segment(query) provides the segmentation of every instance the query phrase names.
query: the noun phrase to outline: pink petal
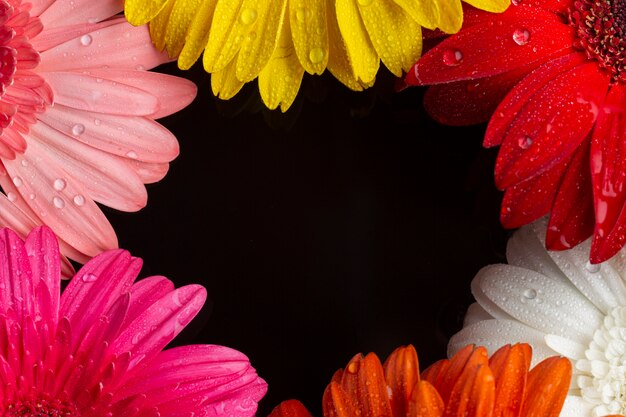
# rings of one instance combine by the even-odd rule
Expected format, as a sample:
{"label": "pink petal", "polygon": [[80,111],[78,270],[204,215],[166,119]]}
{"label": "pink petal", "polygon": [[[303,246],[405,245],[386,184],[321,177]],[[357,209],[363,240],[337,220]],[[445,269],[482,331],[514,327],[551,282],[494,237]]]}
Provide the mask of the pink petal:
{"label": "pink petal", "polygon": [[172,282],[167,278],[160,276],[152,276],[138,281],[130,288],[131,302],[122,327],[126,327],[140,315],[145,310],[157,301],[169,293],[173,292],[175,288]]}
{"label": "pink petal", "polygon": [[121,352],[130,351],[132,355],[131,363],[129,369],[133,368],[143,360],[147,360],[164,348],[193,318],[200,310],[206,298],[206,290],[200,285],[187,285],[167,294],[141,313],[121,334],[111,345],[111,352]]}
{"label": "pink petal", "polygon": [[562,161],[570,157],[592,128],[604,99],[608,87],[609,77],[605,72],[601,72],[595,62],[578,66],[559,76],[538,91],[517,114],[504,138],[496,163],[495,172],[496,186],[502,190],[541,173]]}
{"label": "pink petal", "polygon": [[123,84],[119,84],[111,81],[75,72],[53,72],[45,74],[45,78],[54,91],[54,97],[55,103],[74,108],[98,113],[109,114],[146,116],[155,113],[159,108],[159,103],[156,97],[143,90]]}
{"label": "pink petal", "polygon": [[70,25],[66,25],[53,28],[46,27],[44,31],[30,39],[31,44],[34,49],[41,53],[71,40],[79,39],[82,46],[89,41],[90,37],[82,37],[90,33],[118,23],[117,19],[113,19],[98,23],[85,23]]}
{"label": "pink petal", "polygon": [[125,211],[136,211],[144,207],[147,202],[147,192],[144,185],[131,168],[120,159],[85,144],[42,123],[37,123],[31,127],[31,140],[28,148],[33,152],[46,155],[50,163],[63,168],[64,174],[61,178],[81,184],[85,189],[89,197],[110,207]]}
{"label": "pink petal", "polygon": [[0,229],[0,259],[4,260],[0,264],[0,283],[4,284],[0,286],[0,311],[5,315],[9,308],[14,311],[20,323],[26,316],[35,317],[35,312],[33,283],[33,279],[29,261],[22,239],[11,229]]}
{"label": "pink petal", "polygon": [[156,119],[164,117],[179,111],[189,105],[195,99],[197,92],[197,88],[194,83],[184,78],[156,72],[136,70],[116,70],[99,68],[90,70],[86,73],[96,78],[107,79],[122,84],[132,86],[147,91],[158,99],[159,105],[159,110],[155,113],[150,115],[151,118]]}
{"label": "pink petal", "polygon": [[589,157],[590,141],[585,141],[574,154],[561,183],[554,202],[546,234],[546,247],[550,250],[566,250],[577,245],[591,236],[594,226],[594,220],[591,178],[589,168]]}
{"label": "pink petal", "polygon": [[29,2],[32,6],[32,8],[30,12],[32,16],[38,16],[43,12],[55,2],[55,0],[29,0]]}
{"label": "pink petal", "polygon": [[95,148],[126,158],[130,156],[134,159],[141,161],[159,163],[171,161],[179,155],[179,145],[174,135],[160,124],[146,117],[105,114],[97,114],[87,111],[70,108],[57,104],[44,113],[38,115],[38,119],[57,130]]}
{"label": "pink petal", "polygon": [[[466,28],[444,40],[420,58],[406,76],[407,83],[411,85],[428,85],[488,77],[503,73],[536,62],[543,62],[552,57],[564,54],[571,50],[575,35],[574,29],[563,22],[561,17],[545,10],[529,8],[509,7],[503,14],[494,14],[489,25],[476,25]],[[515,42],[514,38],[525,40]]]}
{"label": "pink petal", "polygon": [[82,37],[73,39],[46,51],[41,54],[41,61],[38,68],[40,72],[79,70],[106,66],[113,68],[135,69],[140,68],[148,70],[171,60],[165,52],[158,52],[152,43],[147,26],[133,27],[121,17],[116,20],[116,24],[97,30],[88,34],[90,40],[87,46],[83,45],[86,38]]}
{"label": "pink petal", "polygon": [[96,1],[90,0],[74,0],[70,1],[55,1],[39,16],[45,27],[50,28],[65,25],[70,25],[82,23],[94,23],[106,19],[115,15],[123,10],[123,0],[100,0]]}
{"label": "pink petal", "polygon": [[167,173],[169,169],[169,163],[147,163],[139,161],[133,160],[125,160],[129,165],[136,173],[144,184],[148,184],[157,182],[164,178]]}

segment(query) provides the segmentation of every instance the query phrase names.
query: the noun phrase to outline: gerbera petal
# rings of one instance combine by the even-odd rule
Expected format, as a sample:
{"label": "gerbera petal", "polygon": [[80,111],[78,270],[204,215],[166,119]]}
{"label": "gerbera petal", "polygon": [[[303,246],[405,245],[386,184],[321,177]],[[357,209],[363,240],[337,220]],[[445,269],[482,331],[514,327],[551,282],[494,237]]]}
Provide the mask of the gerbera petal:
{"label": "gerbera petal", "polygon": [[150,21],[149,28],[153,44],[160,52],[166,48],[166,37],[168,30],[168,25],[172,11],[175,6],[180,2],[174,1],[167,1],[163,7],[155,17]]}
{"label": "gerbera petal", "polygon": [[63,25],[65,26],[69,25],[87,23],[96,23],[115,15],[123,10],[123,0],[100,0],[96,2],[89,0],[75,0],[71,2],[55,1],[39,16],[42,22],[47,29]]}
{"label": "gerbera petal", "polygon": [[0,286],[1,313],[6,315],[10,308],[16,315],[19,323],[26,317],[35,317],[33,281],[32,273],[29,260],[23,242],[16,233],[9,229],[2,229],[0,232],[0,258],[7,260],[0,264],[0,281],[4,285]]}
{"label": "gerbera petal", "polygon": [[[204,0],[195,12],[195,16],[188,30],[185,42],[178,59],[178,65],[180,69],[187,70],[197,61],[207,44],[209,36],[210,28],[206,23],[212,21],[218,0]],[[159,30],[164,31],[162,24]]]}
{"label": "gerbera petal", "polygon": [[594,226],[594,217],[592,201],[592,190],[591,177],[589,169],[589,141],[585,141],[574,154],[564,175],[553,203],[549,222],[546,234],[546,247],[551,250],[563,250],[579,244],[591,236]]}
{"label": "gerbera petal", "polygon": [[427,28],[432,30],[436,28],[439,23],[440,17],[440,7],[438,1],[410,0],[395,0],[396,4],[402,8],[412,19],[419,23],[422,27]]}
{"label": "gerbera petal", "polygon": [[46,31],[40,36],[34,36],[31,40],[31,44],[33,48],[41,53],[42,52],[52,48],[68,41],[86,36],[87,37],[82,38],[82,43],[88,43],[90,39],[88,33],[119,23],[115,18],[98,23],[85,23],[68,26],[61,26],[50,29],[46,28]]}
{"label": "gerbera petal", "polygon": [[310,413],[300,401],[296,400],[287,400],[282,402],[271,411],[268,417],[313,417]]}
{"label": "gerbera petal", "polygon": [[289,20],[294,47],[299,61],[304,70],[310,74],[322,74],[326,68],[329,57],[329,39],[326,20],[327,22],[326,0],[291,0],[288,6]]}
{"label": "gerbera petal", "polygon": [[356,415],[357,407],[352,397],[347,394],[340,384],[332,380],[326,388],[323,394],[322,407],[324,416],[333,417],[348,417]]}
{"label": "gerbera petal", "polygon": [[465,316],[463,320],[463,325],[468,326],[472,324],[477,322],[487,320],[495,318],[490,314],[477,302],[472,302],[468,307]]}
{"label": "gerbera petal", "polygon": [[157,15],[167,2],[169,0],[153,0],[147,1],[139,0],[126,0],[124,6],[124,14],[130,23],[136,26],[142,25],[150,21],[153,17]]}
{"label": "gerbera petal", "polygon": [[459,378],[452,391],[445,412],[446,415],[486,417],[491,416],[493,411],[495,398],[495,386],[494,377],[489,367],[484,365],[467,367]]}
{"label": "gerbera petal", "polygon": [[[41,61],[37,69],[43,72],[58,71],[79,70],[103,66],[114,67],[120,69],[136,69],[140,66],[147,70],[153,68],[170,60],[165,53],[159,52],[153,47],[147,26],[134,27],[128,24],[123,17],[116,19],[116,24],[89,33],[87,38],[75,38],[41,53]],[[124,54],[119,54],[120,50],[124,50]]]}
{"label": "gerbera petal", "polygon": [[473,6],[478,9],[493,13],[499,13],[505,11],[511,4],[511,0],[463,0],[467,3]]}
{"label": "gerbera petal", "polygon": [[379,68],[379,58],[369,36],[366,28],[363,22],[357,3],[352,0],[337,0],[335,4],[335,9],[337,21],[340,31],[343,35],[349,32],[350,36],[343,36],[343,40],[346,47],[347,54],[354,77],[361,82],[368,83],[373,81]]}
{"label": "gerbera petal", "polygon": [[164,178],[167,173],[169,169],[169,163],[148,163],[140,161],[126,159],[125,161],[136,173],[144,184],[148,184],[152,183],[157,182]]}
{"label": "gerbera petal", "polygon": [[593,335],[590,329],[600,326],[603,316],[593,305],[574,288],[555,281],[535,272],[509,265],[490,265],[482,269],[475,279],[482,290],[489,298],[493,302],[513,317],[523,323],[542,331],[568,337],[583,339],[590,339]]}
{"label": "gerbera petal", "polygon": [[548,346],[553,350],[559,354],[566,357],[570,358],[572,360],[576,360],[585,358],[585,352],[587,347],[581,344],[574,340],[551,334],[545,335],[545,341]]}
{"label": "gerbera petal", "polygon": [[571,363],[565,358],[552,357],[544,360],[538,364],[529,372],[527,386],[527,392],[523,406],[521,415],[529,416],[533,415],[549,417],[558,417],[568,392],[572,369]]}
{"label": "gerbera petal", "polygon": [[516,344],[512,345],[504,345],[500,348],[490,357],[489,366],[493,374],[495,381],[495,398],[493,410],[493,416],[518,416],[523,402],[523,396],[519,394],[524,393],[526,384],[527,376],[532,356],[532,350],[528,344]]}
{"label": "gerbera petal", "polygon": [[460,0],[451,0],[441,1],[437,0],[439,11],[439,20],[437,24],[437,27],[447,34],[455,34],[460,30],[463,20],[463,8]]}
{"label": "gerbera petal", "polygon": [[[414,20],[399,6],[392,0],[379,0],[367,4],[359,2],[359,11],[370,39],[379,57],[385,65],[395,76],[399,77],[409,70],[421,55],[422,47],[421,42],[415,42],[416,38],[421,40],[421,26]],[[407,32],[411,36],[406,36]]]}
{"label": "gerbera petal", "polygon": [[579,396],[571,395],[567,395],[560,415],[571,417],[588,417],[592,412],[594,405],[584,400]]}
{"label": "gerbera petal", "polygon": [[416,384],[419,382],[419,364],[417,354],[414,347],[411,345],[396,348],[386,360],[384,364],[385,379],[391,390],[390,401],[393,416],[403,416],[407,415],[409,400]]}
{"label": "gerbera petal", "polygon": [[[460,382],[460,378],[464,375],[466,370],[471,374],[472,371],[480,367],[488,367],[488,352],[483,346],[468,346],[458,352],[451,358],[446,370],[439,381],[435,381],[429,380],[438,391],[442,398],[449,408],[452,403],[458,402],[460,398],[456,397],[463,388],[464,383]],[[423,375],[424,379],[428,379]]]}
{"label": "gerbera petal", "polygon": [[578,66],[558,76],[549,84],[539,90],[533,97],[517,114],[504,138],[496,163],[495,173],[496,185],[502,190],[534,176],[556,165],[570,156],[590,131],[597,117],[599,108],[602,104],[608,87],[609,78],[607,74],[600,71],[595,63],[591,63]]}
{"label": "gerbera petal", "polygon": [[235,68],[236,60],[234,59],[222,70],[216,71],[211,74],[211,87],[214,95],[224,100],[228,100],[238,93],[245,83],[241,81],[235,76]]}
{"label": "gerbera petal", "polygon": [[289,20],[286,20],[283,25],[282,32],[274,53],[268,63],[261,71],[258,78],[259,91],[264,102],[269,109],[275,109],[280,105],[281,111],[285,112],[291,105],[295,99],[299,90],[304,72],[304,68],[301,66],[293,47],[291,39],[290,24]]}
{"label": "gerbera petal", "polygon": [[387,400],[388,396],[387,385],[384,378],[384,371],[378,357],[372,353],[368,353],[359,363],[357,373],[357,402],[360,404],[363,417],[375,417],[383,415],[391,416],[391,407],[389,401]]}
{"label": "gerbera petal", "polygon": [[[252,30],[252,24],[256,21],[257,13],[255,8],[250,6],[245,0],[238,0],[230,2],[218,1],[213,14],[207,45],[203,55],[203,64],[204,68],[207,72],[212,73],[225,69],[228,64],[235,58],[240,49],[244,39]],[[245,19],[241,18],[244,8],[247,10]],[[240,18],[243,22],[239,22]]]}
{"label": "gerbera petal", "polygon": [[[412,70],[407,74],[406,81],[409,85],[428,85],[494,76],[534,62],[541,62],[553,56],[565,53],[571,46],[574,35],[573,28],[563,23],[560,17],[552,13],[538,9],[511,8],[501,15],[494,15],[490,26],[477,25],[471,26],[447,38],[430,50],[416,62]],[[514,32],[520,28],[524,28],[519,38],[513,36]]]}
{"label": "gerbera petal", "polygon": [[443,414],[445,409],[445,405],[436,389],[427,381],[418,381],[412,393],[411,400],[409,404],[409,410],[408,416],[431,417],[441,417]]}
{"label": "gerbera petal", "polygon": [[59,246],[56,238],[49,228],[40,226],[33,229],[27,236],[25,243],[25,248],[28,255],[35,287],[42,286],[46,288],[45,292],[38,292],[41,296],[37,296],[38,310],[42,318],[48,321],[48,325],[51,330],[54,327],[52,318],[58,317],[58,313],[60,294],[60,272]]}
{"label": "gerbera petal", "polygon": [[123,327],[127,327],[128,324],[133,321],[144,311],[150,306],[167,294],[174,291],[174,284],[168,279],[161,276],[152,276],[140,280],[133,284],[129,291],[131,298],[131,302],[127,313],[124,319]]}
{"label": "gerbera petal", "polygon": [[[198,8],[204,0],[181,0],[183,1],[168,2],[168,4],[174,4],[168,16],[168,24],[163,38],[166,50],[170,57],[175,57],[179,56],[185,42],[188,30]],[[152,34],[152,26],[151,31]]]}

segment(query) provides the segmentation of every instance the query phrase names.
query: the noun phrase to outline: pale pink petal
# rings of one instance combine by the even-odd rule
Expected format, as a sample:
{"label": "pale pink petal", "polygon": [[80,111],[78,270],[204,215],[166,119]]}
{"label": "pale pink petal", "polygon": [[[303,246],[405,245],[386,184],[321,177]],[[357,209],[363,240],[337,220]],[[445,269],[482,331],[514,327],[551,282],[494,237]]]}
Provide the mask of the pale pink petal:
{"label": "pale pink petal", "polygon": [[31,13],[31,15],[35,16],[39,16],[42,13],[56,1],[57,0],[31,0],[29,1],[32,6]]}
{"label": "pale pink petal", "polygon": [[107,114],[130,115],[136,115],[141,116],[153,114],[159,109],[158,99],[144,90],[123,84],[119,84],[108,80],[94,77],[76,72],[52,72],[43,75],[54,91],[54,97],[55,103],[78,109]]}
{"label": "pale pink petal", "polygon": [[147,201],[147,191],[139,178],[129,166],[118,159],[96,148],[87,145],[42,123],[37,123],[31,127],[29,150],[38,154],[45,154],[50,162],[62,168],[65,174],[59,178],[82,183],[89,197],[110,207],[125,211],[136,211],[144,207]]}
{"label": "pale pink petal", "polygon": [[181,110],[190,104],[196,96],[197,92],[197,88],[195,84],[187,79],[166,74],[154,72],[134,70],[122,70],[104,69],[100,68],[87,71],[88,74],[98,78],[111,80],[121,84],[128,85],[148,91],[159,100],[159,110],[149,117],[156,119],[167,116]]}
{"label": "pale pink petal", "polygon": [[42,53],[38,70],[43,72],[58,71],[79,70],[107,66],[112,68],[129,69],[150,69],[171,60],[165,52],[160,52],[153,46],[147,26],[134,27],[126,22],[124,18],[118,18],[116,24],[89,33],[90,41],[86,47],[80,38],[75,38]]}
{"label": "pale pink petal", "polygon": [[143,360],[147,360],[164,348],[195,316],[201,308],[206,298],[206,290],[201,286],[192,284],[179,288],[160,299],[144,311],[129,325],[111,345],[111,352],[121,352],[130,351],[132,355],[129,369],[133,368]]}
{"label": "pale pink petal", "polygon": [[169,169],[169,164],[165,163],[147,163],[139,161],[131,160],[127,161],[131,167],[137,174],[144,184],[149,184],[157,182],[164,178],[167,173]]}
{"label": "pale pink petal", "polygon": [[94,114],[88,111],[78,110],[57,104],[43,114],[37,115],[39,119],[55,129],[91,146],[113,154],[142,161],[159,163],[172,161],[179,154],[179,145],[174,135],[158,123],[146,117],[105,114]]}
{"label": "pale pink petal", "polygon": [[167,294],[174,291],[174,284],[168,279],[161,276],[154,276],[142,279],[135,283],[130,290],[131,298],[131,303],[123,324],[124,328],[150,306]]}
{"label": "pale pink petal", "polygon": [[31,39],[31,45],[40,53],[66,42],[75,39],[79,39],[81,46],[89,46],[82,44],[87,44],[93,39],[89,37],[90,33],[118,23],[116,18],[113,20],[109,20],[94,24],[92,23],[84,23],[67,26],[61,26],[53,28],[46,28],[45,32],[39,34]]}
{"label": "pale pink petal", "polygon": [[46,28],[50,28],[63,25],[63,26],[81,23],[94,23],[108,18],[122,11],[123,9],[123,0],[58,0],[51,4],[39,17]]}
{"label": "pale pink petal", "polygon": [[19,184],[18,191],[30,207],[45,224],[49,225],[64,241],[86,255],[92,256],[104,250],[117,247],[117,239],[111,226],[99,207],[87,195],[85,189],[58,166],[38,147],[33,139],[33,145],[28,147],[26,153],[11,161],[5,161],[5,167],[13,182]]}
{"label": "pale pink petal", "polygon": [[35,315],[33,282],[32,273],[26,251],[24,247],[24,243],[16,233],[9,229],[5,228],[0,231],[0,258],[5,261],[0,263],[0,305],[0,312],[6,314],[8,309],[12,309],[20,321],[27,316],[34,317]]}

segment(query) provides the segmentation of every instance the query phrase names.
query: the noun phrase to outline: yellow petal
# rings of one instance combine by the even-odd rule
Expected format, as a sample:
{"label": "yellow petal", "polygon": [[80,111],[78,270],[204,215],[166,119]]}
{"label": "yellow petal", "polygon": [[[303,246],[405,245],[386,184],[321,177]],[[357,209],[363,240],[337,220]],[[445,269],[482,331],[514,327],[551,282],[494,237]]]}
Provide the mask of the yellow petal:
{"label": "yellow petal", "polygon": [[[434,29],[438,26],[440,18],[440,13],[437,1],[429,0],[395,0],[395,3],[401,7],[417,22],[422,26],[430,29]],[[507,2],[511,0],[503,0]]]}
{"label": "yellow petal", "polygon": [[245,83],[241,82],[235,75],[235,63],[236,59],[233,59],[224,69],[211,73],[211,85],[213,94],[221,99],[226,100],[230,99],[239,92]]}
{"label": "yellow petal", "polygon": [[[280,30],[284,21],[287,0],[255,0],[245,2],[240,21],[242,21],[247,10],[255,15],[256,21],[252,23],[255,27],[254,32],[250,32],[243,41],[240,53],[237,60],[236,74],[239,79],[245,82],[251,81],[257,77],[262,68],[266,65],[273,53],[276,47]],[[246,3],[250,3],[246,10]]]}
{"label": "yellow petal", "polygon": [[450,34],[458,32],[462,26],[463,18],[463,12],[460,0],[433,0],[437,2],[440,12],[440,18],[438,26],[443,32]]}
{"label": "yellow petal", "polygon": [[165,37],[166,48],[169,56],[172,57],[178,57],[182,49],[186,39],[187,33],[190,27],[191,22],[195,15],[203,0],[177,0],[170,16]]}
{"label": "yellow petal", "polygon": [[484,10],[490,12],[499,13],[504,11],[510,6],[511,2],[510,0],[464,0],[469,4],[479,9]]}
{"label": "yellow petal", "polygon": [[388,69],[397,77],[403,76],[403,71],[408,71],[421,55],[422,43],[421,26],[414,20],[400,7],[391,0],[359,0],[359,7],[360,13],[371,40],[380,58]]}
{"label": "yellow petal", "polygon": [[355,78],[363,82],[368,83],[372,81],[375,77],[379,67],[379,58],[370,40],[354,0],[336,0],[336,12],[337,20],[341,35],[345,43],[348,56]]}
{"label": "yellow petal", "polygon": [[179,56],[178,63],[179,68],[185,70],[189,69],[195,63],[206,46],[208,41],[211,24],[217,4],[217,0],[203,0],[195,15],[188,31],[185,43]]}
{"label": "yellow petal", "polygon": [[124,13],[126,18],[131,24],[136,26],[146,24],[156,16],[168,1],[169,0],[126,0],[124,6]]}
{"label": "yellow petal", "polygon": [[294,101],[298,93],[304,72],[304,69],[300,63],[292,42],[292,35],[289,20],[286,19],[282,29],[278,44],[272,56],[267,64],[260,73],[258,77],[258,82],[260,94],[266,106],[271,109],[275,109],[280,105],[281,111],[286,112]]}
{"label": "yellow petal", "polygon": [[356,78],[349,59],[346,47],[340,32],[335,11],[334,0],[326,0],[327,25],[329,40],[329,58],[327,67],[331,74],[347,87],[355,91],[361,91],[366,88],[370,87],[374,84],[375,78],[367,83],[363,82]]}
{"label": "yellow petal", "polygon": [[325,0],[289,0],[289,12],[292,36],[295,49],[301,64],[308,73],[313,74],[322,74],[326,67],[328,60],[329,47],[328,46],[328,34],[326,20],[326,4]]}
{"label": "yellow petal", "polygon": [[[216,72],[221,70],[229,64],[240,49],[244,37],[247,36],[254,24],[244,24],[239,22],[243,0],[220,0],[217,4],[214,13],[206,48],[203,55],[203,64],[206,71],[210,73]],[[249,13],[245,13],[244,21],[249,22]]]}
{"label": "yellow petal", "polygon": [[149,24],[150,34],[152,40],[156,48],[161,51],[165,48],[165,44],[166,34],[168,29],[169,19],[173,8],[177,1],[173,0],[168,2],[155,17]]}

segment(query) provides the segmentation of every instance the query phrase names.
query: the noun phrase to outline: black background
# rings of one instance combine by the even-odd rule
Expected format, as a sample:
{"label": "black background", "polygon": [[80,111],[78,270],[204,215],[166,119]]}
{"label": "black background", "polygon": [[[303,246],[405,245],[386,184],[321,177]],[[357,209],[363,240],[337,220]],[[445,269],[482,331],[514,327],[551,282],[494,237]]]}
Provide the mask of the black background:
{"label": "black background", "polygon": [[259,99],[256,82],[250,83],[232,100],[224,101],[212,96],[209,76],[198,64],[184,73],[173,63],[155,69],[191,79],[198,85],[198,97],[184,110],[160,121],[180,139],[180,153],[163,181],[148,186],[148,206],[137,213],[122,213],[103,208],[118,233],[119,245],[145,261],[142,276],[166,275],[178,286],[196,282],[206,287],[210,300],[195,320],[173,344],[208,343],[225,345],[244,352],[270,388],[259,406],[258,416],[265,416],[283,400],[298,398],[315,416],[321,416],[321,396],[336,368],[344,367],[353,354],[374,352],[383,360],[396,346],[412,344],[416,347],[422,368],[445,356],[447,339],[460,328],[462,316],[471,299],[469,283],[481,266],[503,261],[505,242],[510,232],[502,229],[497,218],[502,194],[493,186],[493,167],[497,150],[481,148],[485,126],[451,127],[437,124],[422,110],[423,89],[415,87],[396,92],[393,78],[382,66],[375,86],[363,92],[352,92],[328,75],[305,77],[297,101],[287,113],[266,110]]}

